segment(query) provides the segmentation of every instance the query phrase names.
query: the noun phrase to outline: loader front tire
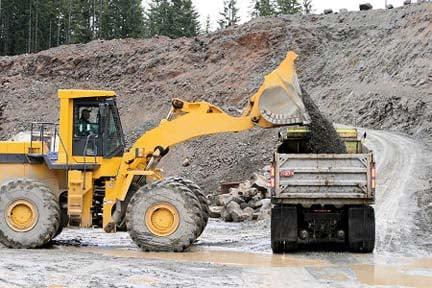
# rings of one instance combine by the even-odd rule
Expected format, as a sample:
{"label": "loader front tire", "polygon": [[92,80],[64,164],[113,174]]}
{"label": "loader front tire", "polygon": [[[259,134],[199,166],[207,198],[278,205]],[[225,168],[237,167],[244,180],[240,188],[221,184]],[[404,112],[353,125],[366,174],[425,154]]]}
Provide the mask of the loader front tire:
{"label": "loader front tire", "polygon": [[209,209],[207,199],[204,195],[201,189],[197,184],[190,180],[178,177],[170,177],[165,179],[167,180],[165,181],[174,182],[178,182],[188,187],[195,195],[199,201],[201,208],[201,220],[199,225],[200,227],[198,234],[198,236],[200,236],[204,230],[207,225],[209,216]]}
{"label": "loader front tire", "polygon": [[140,188],[133,196],[127,208],[126,217],[126,226],[133,241],[141,248],[145,251],[158,251],[179,252],[184,251],[189,248],[199,235],[201,218],[201,206],[199,200],[191,190],[185,185],[177,181],[172,181],[172,179],[166,179],[154,183],[149,187],[145,186]]}
{"label": "loader front tire", "polygon": [[52,192],[48,187],[41,183],[28,179],[23,178],[9,181],[0,186],[0,242],[10,248],[35,248],[40,247],[48,243],[56,234],[60,225],[60,209],[57,197]]}

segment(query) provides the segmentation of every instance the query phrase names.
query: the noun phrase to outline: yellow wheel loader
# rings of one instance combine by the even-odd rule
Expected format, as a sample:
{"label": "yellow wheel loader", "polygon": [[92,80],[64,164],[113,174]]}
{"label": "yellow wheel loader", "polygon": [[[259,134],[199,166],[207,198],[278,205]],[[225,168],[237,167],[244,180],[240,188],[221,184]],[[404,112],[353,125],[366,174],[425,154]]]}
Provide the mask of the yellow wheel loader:
{"label": "yellow wheel loader", "polygon": [[93,227],[103,227],[106,232],[114,232],[121,227],[126,227],[133,241],[145,251],[182,251],[188,248],[204,230],[208,219],[208,209],[206,199],[197,185],[190,181],[173,177],[164,179],[157,164],[172,146],[201,135],[248,130],[256,126],[267,128],[285,125],[307,125],[310,120],[303,103],[294,65],[296,54],[290,51],[280,66],[267,76],[256,94],[252,96],[241,117],[232,117],[219,108],[206,102],[190,102],[174,99],[167,117],[155,128],[142,135],[129,149],[125,149],[123,133],[115,99],[115,93],[111,91],[73,90],[58,90],[60,104],[59,123],[31,123],[31,137],[26,141],[10,141],[0,142],[0,242],[10,248],[32,248],[44,245],[61,232],[64,226]]}

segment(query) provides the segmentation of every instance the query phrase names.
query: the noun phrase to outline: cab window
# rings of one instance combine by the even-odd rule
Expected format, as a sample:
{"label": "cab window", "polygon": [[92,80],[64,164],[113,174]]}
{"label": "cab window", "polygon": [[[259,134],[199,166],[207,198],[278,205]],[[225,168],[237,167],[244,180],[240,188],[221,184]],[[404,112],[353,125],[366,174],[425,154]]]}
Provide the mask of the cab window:
{"label": "cab window", "polygon": [[75,118],[74,123],[75,123],[74,132],[75,136],[87,136],[92,133],[97,135],[99,132],[99,106],[79,106],[75,114]]}
{"label": "cab window", "polygon": [[101,154],[100,135],[100,106],[96,103],[81,103],[77,102],[74,109],[73,132],[73,155],[78,156],[97,156]]}
{"label": "cab window", "polygon": [[121,156],[123,153],[124,144],[123,141],[123,133],[121,127],[119,116],[116,107],[113,105],[109,105],[106,116],[106,122],[103,139],[103,154],[105,157],[116,156]]}

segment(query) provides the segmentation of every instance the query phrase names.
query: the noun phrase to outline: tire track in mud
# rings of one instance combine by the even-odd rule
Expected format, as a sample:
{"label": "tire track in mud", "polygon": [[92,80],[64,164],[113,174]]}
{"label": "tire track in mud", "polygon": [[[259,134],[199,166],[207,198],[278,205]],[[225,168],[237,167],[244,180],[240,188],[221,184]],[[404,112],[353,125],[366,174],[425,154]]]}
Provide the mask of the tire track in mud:
{"label": "tire track in mud", "polygon": [[377,164],[377,186],[375,210],[376,212],[376,229],[377,233],[376,252],[400,252],[404,254],[411,254],[418,255],[420,249],[417,237],[413,237],[413,231],[417,228],[415,222],[415,216],[419,209],[416,199],[416,192],[424,188],[427,170],[426,172],[424,168],[425,161],[428,161],[427,156],[430,152],[422,145],[416,141],[400,134],[383,131],[370,130],[366,130],[368,136],[365,144],[374,151],[375,160]]}

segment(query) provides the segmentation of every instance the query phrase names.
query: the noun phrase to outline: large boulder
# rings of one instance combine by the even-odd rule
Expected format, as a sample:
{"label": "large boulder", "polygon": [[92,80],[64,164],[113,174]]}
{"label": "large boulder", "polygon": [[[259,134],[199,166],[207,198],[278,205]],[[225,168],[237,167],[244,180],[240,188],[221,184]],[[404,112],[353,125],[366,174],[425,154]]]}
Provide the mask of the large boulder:
{"label": "large boulder", "polygon": [[225,208],[222,206],[210,206],[209,209],[209,217],[212,218],[221,218],[222,214],[222,210]]}
{"label": "large boulder", "polygon": [[242,222],[244,219],[243,212],[241,209],[239,204],[234,201],[232,201],[226,206],[226,210],[229,214],[230,215],[233,222]]}
{"label": "large boulder", "polygon": [[250,207],[245,207],[247,208],[243,209],[243,216],[244,220],[250,221],[253,220],[255,210],[254,209]]}

